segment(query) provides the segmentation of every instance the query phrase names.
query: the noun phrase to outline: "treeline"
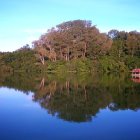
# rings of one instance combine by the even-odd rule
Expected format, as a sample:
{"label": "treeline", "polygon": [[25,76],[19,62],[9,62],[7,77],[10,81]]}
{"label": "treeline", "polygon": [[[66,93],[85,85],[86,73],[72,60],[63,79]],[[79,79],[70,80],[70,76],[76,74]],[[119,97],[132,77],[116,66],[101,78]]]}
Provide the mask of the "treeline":
{"label": "treeline", "polygon": [[140,67],[140,33],[136,31],[127,32],[123,31],[112,30],[107,33],[101,33],[98,28],[94,25],[92,25],[91,21],[81,20],[75,20],[71,21],[65,22],[56,26],[49,30],[44,34],[37,40],[32,42],[34,43],[31,49],[28,44],[13,53],[0,53],[0,64],[8,66],[13,68],[11,69],[22,69],[26,66],[27,71],[32,69],[39,71],[59,71],[63,70],[72,71],[86,71],[99,70],[105,72],[112,72],[127,71],[136,67]]}
{"label": "treeline", "polygon": [[[40,37],[40,39],[33,42],[33,47],[36,53],[36,56],[44,66],[45,60],[49,59],[51,61],[58,61],[56,60],[68,61],[72,60],[72,62],[78,60],[85,60],[86,62],[84,62],[87,67],[87,60],[87,59],[91,61],[92,65],[94,65],[96,68],[106,72],[112,71],[116,72],[120,71],[124,71],[132,69],[136,67],[140,67],[140,63],[139,59],[140,55],[140,33],[136,31],[127,32],[123,31],[112,30],[107,33],[108,34],[102,33],[95,27],[97,26],[92,25],[91,21],[80,20],[76,20],[72,21],[68,21],[56,26],[56,27],[51,29],[45,34]],[[89,66],[90,68],[93,67]]]}

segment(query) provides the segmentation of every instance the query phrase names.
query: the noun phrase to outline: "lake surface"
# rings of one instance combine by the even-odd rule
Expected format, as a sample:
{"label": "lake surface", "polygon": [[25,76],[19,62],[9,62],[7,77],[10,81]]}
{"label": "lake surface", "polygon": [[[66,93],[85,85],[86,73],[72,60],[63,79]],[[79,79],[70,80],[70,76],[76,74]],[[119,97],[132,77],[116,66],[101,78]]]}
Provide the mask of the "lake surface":
{"label": "lake surface", "polygon": [[0,140],[140,140],[140,84],[129,76],[119,75],[97,75],[99,74],[91,75],[86,74],[80,75],[50,75],[18,74],[9,75],[7,74],[0,74]]}

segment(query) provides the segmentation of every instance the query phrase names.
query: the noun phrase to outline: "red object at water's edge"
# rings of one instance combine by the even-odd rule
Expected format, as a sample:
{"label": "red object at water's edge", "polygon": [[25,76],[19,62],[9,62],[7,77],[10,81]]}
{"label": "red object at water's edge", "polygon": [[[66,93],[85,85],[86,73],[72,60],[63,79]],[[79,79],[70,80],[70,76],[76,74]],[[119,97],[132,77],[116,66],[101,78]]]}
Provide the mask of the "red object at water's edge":
{"label": "red object at water's edge", "polygon": [[135,68],[137,69],[134,69],[130,72],[135,73],[140,73],[140,68]]}
{"label": "red object at water's edge", "polygon": [[137,69],[134,69],[130,72],[132,72],[132,81],[136,83],[140,83],[140,68],[135,68]]}
{"label": "red object at water's edge", "polygon": [[140,78],[132,78],[131,80],[136,83],[140,83]]}

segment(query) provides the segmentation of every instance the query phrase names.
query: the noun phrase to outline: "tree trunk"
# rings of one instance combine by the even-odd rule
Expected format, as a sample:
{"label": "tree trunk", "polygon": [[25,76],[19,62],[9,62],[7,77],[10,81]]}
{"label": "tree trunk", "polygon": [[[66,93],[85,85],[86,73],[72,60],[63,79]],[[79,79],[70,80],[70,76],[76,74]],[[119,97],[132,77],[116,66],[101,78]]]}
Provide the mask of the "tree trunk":
{"label": "tree trunk", "polygon": [[65,59],[67,62],[68,58],[68,55],[66,54]]}
{"label": "tree trunk", "polygon": [[85,85],[84,86],[84,90],[85,100],[87,100],[87,91]]}
{"label": "tree trunk", "polygon": [[67,59],[69,62],[69,46],[68,49]]}
{"label": "tree trunk", "polygon": [[42,56],[40,56],[40,60],[43,65],[45,64],[44,59],[44,57]]}
{"label": "tree trunk", "polygon": [[85,59],[87,48],[87,44],[85,42],[84,49],[84,54],[83,55]]}
{"label": "tree trunk", "polygon": [[39,88],[40,89],[42,89],[44,86],[45,80],[46,79],[42,78]]}
{"label": "tree trunk", "polygon": [[62,60],[63,55],[62,52],[62,48],[60,46],[60,59]]}
{"label": "tree trunk", "polygon": [[120,50],[118,51],[119,55],[119,59],[120,57]]}
{"label": "tree trunk", "polygon": [[131,57],[135,56],[134,55],[134,50],[132,49],[131,53]]}

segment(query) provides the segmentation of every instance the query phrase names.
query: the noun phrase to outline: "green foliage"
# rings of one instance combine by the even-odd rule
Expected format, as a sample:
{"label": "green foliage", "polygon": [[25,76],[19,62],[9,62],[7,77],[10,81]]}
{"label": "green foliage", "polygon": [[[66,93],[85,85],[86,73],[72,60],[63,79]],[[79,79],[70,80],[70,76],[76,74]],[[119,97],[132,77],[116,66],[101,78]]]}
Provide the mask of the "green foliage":
{"label": "green foliage", "polygon": [[28,50],[26,51],[17,51],[10,53],[8,53],[4,54],[0,61],[1,65],[3,66],[0,68],[4,70],[2,71],[26,71],[24,72],[36,71],[40,69],[35,65],[36,61],[36,59],[34,55],[34,52],[32,50]]}
{"label": "green foliage", "polygon": [[66,71],[67,68],[65,67],[66,65],[66,63],[62,61],[58,61],[60,62],[56,61],[56,62],[48,62],[47,71],[56,72],[61,72],[59,71],[63,72]]}
{"label": "green foliage", "polygon": [[93,65],[92,67],[93,63],[91,60],[85,59],[81,59],[79,60],[75,60],[74,63],[76,64],[73,64],[77,67],[75,67],[77,72],[89,72],[93,70]]}
{"label": "green foliage", "polygon": [[136,56],[133,57],[129,56],[125,56],[125,59],[124,57],[125,64],[128,68],[129,69],[131,70],[135,68],[140,68],[140,58]]}
{"label": "green foliage", "polygon": [[90,72],[95,70],[95,68],[93,64],[93,61],[89,59],[80,59],[76,60],[73,60],[65,62],[67,61],[58,61],[54,62],[48,61],[46,68],[47,71],[50,72],[48,71],[53,72],[58,72],[62,73],[60,72],[64,73],[69,72],[75,72],[73,73],[78,72]]}
{"label": "green foliage", "polygon": [[115,58],[108,56],[107,56],[100,58],[99,63],[100,61],[100,63],[99,67],[101,71],[109,73],[107,72],[124,72],[128,71],[128,69],[126,65],[125,66],[124,62],[118,61],[120,60],[114,59]]}

